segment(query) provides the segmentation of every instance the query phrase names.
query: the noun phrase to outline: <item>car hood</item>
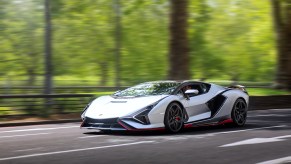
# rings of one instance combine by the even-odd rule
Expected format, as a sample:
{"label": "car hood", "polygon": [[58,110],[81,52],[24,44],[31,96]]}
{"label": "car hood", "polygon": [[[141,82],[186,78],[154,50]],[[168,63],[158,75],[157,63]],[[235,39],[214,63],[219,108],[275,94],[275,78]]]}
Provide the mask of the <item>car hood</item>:
{"label": "car hood", "polygon": [[103,96],[96,99],[91,103],[85,113],[85,117],[89,117],[91,118],[98,119],[113,118],[126,116],[130,114],[148,106],[168,96],[169,95],[159,95],[155,96],[148,96],[140,97],[120,98],[121,97],[115,98],[111,96]]}

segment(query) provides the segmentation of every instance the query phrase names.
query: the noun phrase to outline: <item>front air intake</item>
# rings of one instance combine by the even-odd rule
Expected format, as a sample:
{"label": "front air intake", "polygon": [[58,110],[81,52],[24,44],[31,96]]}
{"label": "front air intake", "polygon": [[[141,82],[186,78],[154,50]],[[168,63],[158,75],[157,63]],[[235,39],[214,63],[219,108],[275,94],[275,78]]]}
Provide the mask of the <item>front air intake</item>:
{"label": "front air intake", "polygon": [[137,121],[145,125],[151,124],[150,123],[150,122],[148,118],[148,113],[149,113],[151,109],[148,109],[134,116],[133,118]]}

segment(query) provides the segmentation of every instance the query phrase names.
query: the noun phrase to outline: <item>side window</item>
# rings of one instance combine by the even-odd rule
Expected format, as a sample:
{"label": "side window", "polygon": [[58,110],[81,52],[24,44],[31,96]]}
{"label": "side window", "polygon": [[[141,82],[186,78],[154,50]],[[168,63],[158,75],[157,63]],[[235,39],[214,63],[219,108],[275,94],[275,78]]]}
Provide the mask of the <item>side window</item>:
{"label": "side window", "polygon": [[192,87],[190,88],[195,89],[199,91],[198,95],[200,95],[208,92],[210,88],[211,85],[203,83],[199,84],[194,84],[190,86]]}
{"label": "side window", "polygon": [[184,94],[182,90],[179,90],[177,93],[177,95],[179,95],[183,96]]}
{"label": "side window", "polygon": [[211,85],[203,83],[201,85],[201,89],[203,93],[207,93],[209,90]]}

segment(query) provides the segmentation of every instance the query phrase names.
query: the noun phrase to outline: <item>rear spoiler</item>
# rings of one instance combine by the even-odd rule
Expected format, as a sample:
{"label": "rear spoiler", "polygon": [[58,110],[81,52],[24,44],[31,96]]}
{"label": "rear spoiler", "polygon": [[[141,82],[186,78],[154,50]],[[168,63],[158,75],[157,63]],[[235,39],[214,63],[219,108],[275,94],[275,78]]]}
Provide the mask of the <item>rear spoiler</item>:
{"label": "rear spoiler", "polygon": [[242,91],[248,94],[248,92],[246,90],[245,86],[239,85],[231,85],[233,86],[229,86],[228,88],[233,89],[237,89]]}

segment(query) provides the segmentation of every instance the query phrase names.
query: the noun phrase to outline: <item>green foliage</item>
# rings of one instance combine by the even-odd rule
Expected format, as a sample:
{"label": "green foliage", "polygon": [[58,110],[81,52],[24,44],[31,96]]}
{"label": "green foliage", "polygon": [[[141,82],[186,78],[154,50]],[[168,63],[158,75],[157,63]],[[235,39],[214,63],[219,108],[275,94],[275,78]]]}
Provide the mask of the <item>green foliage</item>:
{"label": "green foliage", "polygon": [[265,1],[258,1],[246,0],[242,1],[238,0],[218,0],[206,1],[202,0],[193,2],[191,7],[198,12],[192,16],[191,29],[193,34],[191,39],[192,43],[193,51],[192,55],[194,59],[195,70],[203,75],[195,76],[197,78],[215,78],[236,80],[259,81],[266,80],[270,81],[273,80],[275,65],[275,49],[274,40],[271,17],[270,16],[270,4]]}
{"label": "green foliage", "polygon": [[[189,4],[189,38],[191,53],[191,71],[194,79],[210,79],[256,81],[273,81],[276,62],[276,56],[271,15],[271,9],[269,1],[238,0],[191,0]],[[115,42],[115,25],[114,0],[52,0],[51,5],[53,29],[53,56],[54,74],[56,78],[63,77],[70,77],[78,79],[86,79],[93,76],[92,80],[96,80],[95,85],[113,85],[115,74],[114,70],[115,58],[114,54]],[[121,85],[130,85],[145,81],[166,79],[166,75],[168,68],[168,52],[169,36],[168,32],[169,20],[169,0],[121,0],[122,43],[121,56]],[[44,29],[43,10],[43,1],[35,0],[0,0],[0,73],[4,81],[23,80],[34,80],[41,79],[33,76],[43,76],[43,33]],[[26,85],[35,85],[38,83],[32,82]]]}
{"label": "green foliage", "polygon": [[282,90],[273,89],[263,88],[248,88],[247,90],[250,96],[260,96],[275,95],[287,95],[289,94],[290,96],[290,92]]}

